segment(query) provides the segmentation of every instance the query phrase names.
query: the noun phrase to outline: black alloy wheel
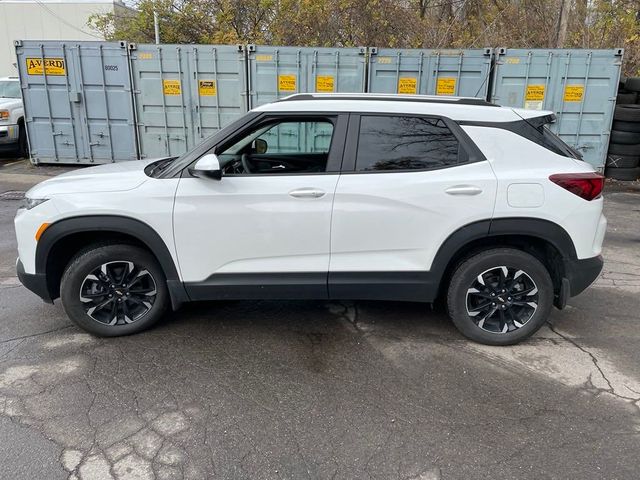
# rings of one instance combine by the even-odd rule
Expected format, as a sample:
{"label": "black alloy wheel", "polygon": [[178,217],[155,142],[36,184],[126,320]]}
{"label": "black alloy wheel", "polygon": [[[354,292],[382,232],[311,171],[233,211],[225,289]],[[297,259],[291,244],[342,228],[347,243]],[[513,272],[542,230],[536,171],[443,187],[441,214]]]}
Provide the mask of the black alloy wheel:
{"label": "black alloy wheel", "polygon": [[503,266],[498,266],[485,271],[478,276],[467,291],[466,301],[468,314],[477,326],[485,331],[497,334],[512,332],[524,326],[534,315],[538,307],[538,288],[530,276],[522,270]]}
{"label": "black alloy wheel", "polygon": [[107,325],[121,325],[133,323],[146,315],[152,308],[157,296],[156,281],[147,269],[136,265],[130,261],[112,261],[101,265],[86,276],[80,288],[80,299],[87,315],[97,322]]}

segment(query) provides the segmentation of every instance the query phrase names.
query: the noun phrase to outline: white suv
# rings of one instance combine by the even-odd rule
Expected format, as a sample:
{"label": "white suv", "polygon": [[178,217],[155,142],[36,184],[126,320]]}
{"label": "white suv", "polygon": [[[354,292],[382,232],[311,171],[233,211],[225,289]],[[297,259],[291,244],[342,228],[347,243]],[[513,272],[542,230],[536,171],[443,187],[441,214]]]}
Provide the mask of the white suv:
{"label": "white suv", "polygon": [[454,324],[469,338],[488,344],[512,344],[530,336],[545,322],[553,305],[562,309],[568,298],[582,292],[598,275],[602,268],[601,247],[606,228],[602,199],[603,177],[544,126],[555,119],[552,113],[499,107],[476,99],[453,97],[300,94],[257,108],[180,157],[109,165],[73,171],[32,187],[15,221],[19,247],[18,274],[23,284],[49,302],[60,296],[67,314],[82,328],[99,335],[111,336],[135,333],[155,323],[169,304],[176,310],[184,301],[222,299],[365,299],[431,302],[443,297]]}

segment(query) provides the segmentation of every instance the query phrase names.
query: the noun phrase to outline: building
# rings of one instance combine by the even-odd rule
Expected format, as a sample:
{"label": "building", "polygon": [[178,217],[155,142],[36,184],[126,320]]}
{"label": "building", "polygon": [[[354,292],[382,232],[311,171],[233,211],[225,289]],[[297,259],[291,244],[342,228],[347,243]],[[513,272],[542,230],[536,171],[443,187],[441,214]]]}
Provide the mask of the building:
{"label": "building", "polygon": [[90,16],[97,13],[105,13],[126,14],[131,10],[119,0],[0,0],[0,77],[17,75],[15,52],[13,42],[17,40],[35,39],[40,40],[104,40],[99,33],[89,27],[87,23]]}

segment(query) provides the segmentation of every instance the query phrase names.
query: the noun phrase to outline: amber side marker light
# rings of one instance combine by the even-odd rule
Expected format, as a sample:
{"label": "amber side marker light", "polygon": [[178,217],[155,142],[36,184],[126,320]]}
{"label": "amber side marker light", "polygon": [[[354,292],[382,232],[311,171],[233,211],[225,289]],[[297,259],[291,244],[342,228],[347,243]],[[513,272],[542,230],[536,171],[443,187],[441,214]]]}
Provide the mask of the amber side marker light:
{"label": "amber side marker light", "polygon": [[51,224],[49,223],[43,223],[38,229],[36,232],[35,236],[35,240],[38,242],[41,236],[48,227]]}

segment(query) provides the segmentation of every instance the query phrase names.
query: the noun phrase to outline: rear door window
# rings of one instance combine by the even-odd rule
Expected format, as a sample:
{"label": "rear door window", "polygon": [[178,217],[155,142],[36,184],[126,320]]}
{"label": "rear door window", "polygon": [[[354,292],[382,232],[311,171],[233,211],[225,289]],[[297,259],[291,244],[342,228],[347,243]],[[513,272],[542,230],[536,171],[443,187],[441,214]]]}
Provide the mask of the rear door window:
{"label": "rear door window", "polygon": [[386,116],[364,115],[361,117],[356,160],[356,171],[394,171],[421,170],[454,166],[467,160],[458,140],[442,119],[410,116]]}

